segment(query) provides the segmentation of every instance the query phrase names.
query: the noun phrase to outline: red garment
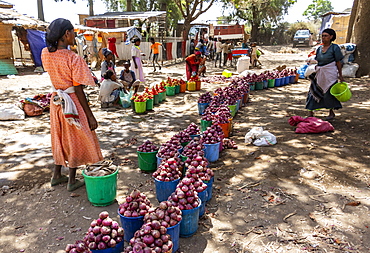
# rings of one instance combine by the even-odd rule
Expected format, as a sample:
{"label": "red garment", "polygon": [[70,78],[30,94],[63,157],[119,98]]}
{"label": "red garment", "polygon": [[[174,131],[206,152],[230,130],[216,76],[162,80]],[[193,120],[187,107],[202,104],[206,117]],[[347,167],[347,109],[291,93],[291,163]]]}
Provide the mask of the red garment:
{"label": "red garment", "polygon": [[114,37],[110,37],[112,38],[108,38],[108,49],[112,51],[113,55],[114,54],[118,59],[119,57],[116,50],[116,38]]}
{"label": "red garment", "polygon": [[185,59],[186,65],[186,72],[187,80],[189,80],[191,76],[192,72],[198,72],[200,61],[196,59],[196,58],[195,54],[191,54]]}
{"label": "red garment", "polygon": [[297,127],[295,131],[295,133],[322,133],[330,131],[334,131],[334,127],[328,121],[324,121],[315,117],[311,117],[303,118],[299,116],[293,116],[289,118],[288,122],[291,126],[295,126]]}

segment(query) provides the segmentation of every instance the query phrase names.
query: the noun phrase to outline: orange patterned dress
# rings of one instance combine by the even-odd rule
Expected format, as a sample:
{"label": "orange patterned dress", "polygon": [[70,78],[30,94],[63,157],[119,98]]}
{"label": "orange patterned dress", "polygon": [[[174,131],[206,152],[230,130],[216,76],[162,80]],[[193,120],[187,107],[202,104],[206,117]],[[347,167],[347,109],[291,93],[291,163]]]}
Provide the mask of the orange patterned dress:
{"label": "orange patterned dress", "polygon": [[[75,93],[69,94],[76,106],[79,116],[80,123],[82,127],[78,130],[75,125],[70,125],[65,119],[61,106],[51,102],[50,109],[51,136],[53,157],[56,165],[62,165],[66,167],[75,168],[81,165],[91,164],[103,160],[98,140],[95,131],[90,130],[87,117]],[[51,81],[55,89],[60,89],[64,90],[72,86],[77,86],[81,84],[94,86],[95,84],[89,69],[83,59],[73,52],[67,49],[60,49],[55,52],[49,52],[47,48],[42,49],[42,61],[44,69],[49,73]],[[51,101],[56,93],[54,92]]]}

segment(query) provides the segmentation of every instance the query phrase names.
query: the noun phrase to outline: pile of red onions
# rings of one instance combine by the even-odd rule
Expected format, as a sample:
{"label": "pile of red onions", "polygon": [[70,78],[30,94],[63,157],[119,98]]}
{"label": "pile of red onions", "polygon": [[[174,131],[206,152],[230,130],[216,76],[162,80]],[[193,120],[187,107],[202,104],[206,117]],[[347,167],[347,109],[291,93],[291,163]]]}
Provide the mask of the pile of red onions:
{"label": "pile of red onions", "polygon": [[85,243],[84,241],[78,240],[80,241],[76,241],[75,244],[67,244],[65,251],[69,253],[91,253],[90,249],[88,247]]}
{"label": "pile of red onions", "polygon": [[192,177],[196,179],[199,178],[203,181],[209,181],[214,175],[214,171],[213,173],[212,169],[208,168],[205,166],[199,165],[197,166],[189,165],[186,172],[185,177]]}
{"label": "pile of red onions", "polygon": [[167,233],[166,227],[162,226],[158,220],[153,220],[152,222],[144,223],[142,227],[134,233],[134,237],[130,241],[130,246],[126,247],[124,253],[163,253],[170,252],[173,246],[173,244],[170,237]]}
{"label": "pile of red onions", "polygon": [[215,124],[225,124],[229,123],[229,119],[231,119],[231,114],[229,110],[227,111],[220,110],[213,115],[213,120],[211,121]]}
{"label": "pile of red onions", "polygon": [[189,142],[192,140],[189,134],[189,133],[186,132],[186,131],[182,131],[174,135],[177,139],[178,138],[180,143],[184,143]]}
{"label": "pile of red onions", "polygon": [[204,144],[214,144],[222,141],[224,135],[223,134],[222,128],[218,125],[214,124],[209,127],[203,133],[202,140]]}
{"label": "pile of red onions", "polygon": [[150,140],[146,140],[144,143],[137,148],[137,151],[142,152],[153,152],[158,151],[159,148],[153,144]]}
{"label": "pile of red onions", "polygon": [[148,211],[151,206],[150,200],[146,197],[146,195],[140,192],[140,191],[136,189],[131,192],[131,194],[126,197],[124,203],[120,204],[119,209],[119,213],[124,216],[127,217],[135,217],[144,216]]}
{"label": "pile of red onions", "polygon": [[179,223],[182,219],[182,214],[181,210],[177,207],[173,206],[172,202],[168,201],[162,201],[157,208],[151,208],[148,213],[144,216],[144,223],[151,222],[155,220],[159,221],[160,222],[162,226],[166,227],[166,228],[174,226]]}
{"label": "pile of red onions", "polygon": [[196,138],[193,140],[185,146],[183,150],[182,155],[192,159],[198,156],[204,156],[204,149],[205,149],[204,145],[201,144],[199,139],[197,138]]}
{"label": "pile of red onions", "polygon": [[161,146],[158,152],[157,156],[161,158],[167,158],[178,157],[179,155],[179,150],[183,148],[182,147],[180,143],[180,141],[177,137],[173,136],[170,140],[163,144]]}
{"label": "pile of red onions", "polygon": [[229,149],[237,149],[238,147],[234,141],[230,139],[226,138],[224,138],[223,141],[223,147]]}
{"label": "pile of red onions", "polygon": [[187,158],[185,161],[185,166],[187,167],[191,165],[192,166],[196,167],[200,165],[200,166],[207,167],[209,165],[209,161],[203,156],[199,156],[199,155],[193,158]]}
{"label": "pile of red onions", "polygon": [[[85,244],[87,245],[89,249],[94,250],[101,250],[109,248],[113,248],[119,243],[123,240],[124,232],[123,228],[119,226],[119,223],[109,218],[109,212],[104,211],[99,214],[99,219],[93,220],[84,239]],[[81,250],[76,252],[82,252]]]}
{"label": "pile of red onions", "polygon": [[206,191],[207,185],[198,177],[193,177],[195,176],[190,177],[186,176],[188,177],[184,177],[180,182],[177,187],[178,187],[185,192],[184,190],[188,189],[190,190],[194,190],[199,193],[204,191],[205,189]]}
{"label": "pile of red onions", "polygon": [[201,94],[198,100],[198,103],[210,103],[212,100],[212,94],[211,96],[210,92],[206,92],[206,93]]}
{"label": "pile of red onions", "polygon": [[159,165],[157,170],[152,174],[153,178],[155,178],[160,181],[164,181],[166,182],[173,181],[180,178],[182,176],[182,172],[183,163],[182,163],[180,158],[176,157],[177,158],[171,158],[162,160],[161,164]]}
{"label": "pile of red onions", "polygon": [[199,206],[198,196],[197,192],[194,188],[192,189],[189,188],[190,182],[189,185],[184,185],[181,187],[177,186],[176,190],[172,193],[168,199],[173,205],[177,207],[181,210],[189,210],[195,208]]}
{"label": "pile of red onions", "polygon": [[214,115],[209,111],[211,110],[207,111],[207,109],[206,109],[201,118],[201,120],[208,121],[212,121],[213,119],[212,115]]}
{"label": "pile of red onions", "polygon": [[200,130],[198,126],[194,123],[192,123],[183,131],[187,132],[190,135],[196,135],[200,134]]}

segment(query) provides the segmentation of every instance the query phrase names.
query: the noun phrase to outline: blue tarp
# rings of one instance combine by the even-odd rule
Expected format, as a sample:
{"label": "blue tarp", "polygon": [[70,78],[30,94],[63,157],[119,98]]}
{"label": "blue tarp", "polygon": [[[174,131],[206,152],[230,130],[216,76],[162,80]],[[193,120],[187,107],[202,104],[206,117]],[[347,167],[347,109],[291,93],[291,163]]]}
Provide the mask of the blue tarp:
{"label": "blue tarp", "polygon": [[27,29],[27,37],[30,47],[31,51],[34,61],[36,67],[38,67],[42,66],[41,56],[41,52],[44,47],[46,47],[46,43],[45,38],[46,32],[35,30]]}

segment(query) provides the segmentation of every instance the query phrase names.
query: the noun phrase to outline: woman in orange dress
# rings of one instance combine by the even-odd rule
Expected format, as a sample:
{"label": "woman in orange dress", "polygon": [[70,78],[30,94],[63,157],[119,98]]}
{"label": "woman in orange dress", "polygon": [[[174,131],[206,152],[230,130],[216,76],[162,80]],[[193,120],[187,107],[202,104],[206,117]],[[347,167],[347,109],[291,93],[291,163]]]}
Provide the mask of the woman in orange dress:
{"label": "woman in orange dress", "polygon": [[[48,47],[43,49],[42,54],[42,60],[44,69],[49,73],[53,90],[53,95],[51,99],[50,114],[52,149],[55,166],[51,182],[52,186],[68,181],[67,190],[72,191],[84,185],[84,182],[75,179],[77,166],[95,163],[103,159],[97,137],[94,130],[99,126],[90,109],[83,89],[83,85],[95,85],[91,73],[84,60],[79,56],[68,49],[68,46],[74,44],[75,35],[73,26],[69,20],[60,18],[53,21],[48,28],[46,39]],[[63,176],[61,173],[62,166],[69,167],[69,177]]]}

